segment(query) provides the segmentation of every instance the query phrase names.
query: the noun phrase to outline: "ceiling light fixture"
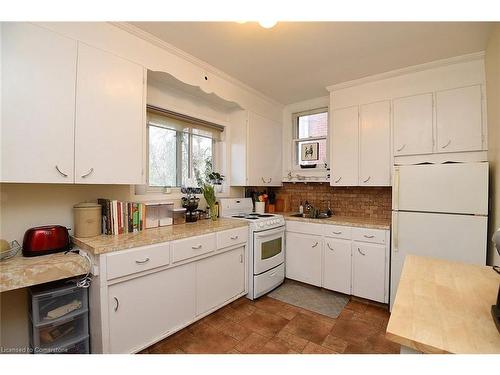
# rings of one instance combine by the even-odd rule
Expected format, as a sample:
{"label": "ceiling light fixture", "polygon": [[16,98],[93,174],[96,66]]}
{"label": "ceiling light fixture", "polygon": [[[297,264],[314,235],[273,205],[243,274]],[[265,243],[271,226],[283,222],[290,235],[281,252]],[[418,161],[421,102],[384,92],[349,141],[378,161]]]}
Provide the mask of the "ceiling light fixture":
{"label": "ceiling light fixture", "polygon": [[264,28],[269,29],[273,27],[277,24],[277,20],[267,19],[265,20],[258,21],[259,25]]}

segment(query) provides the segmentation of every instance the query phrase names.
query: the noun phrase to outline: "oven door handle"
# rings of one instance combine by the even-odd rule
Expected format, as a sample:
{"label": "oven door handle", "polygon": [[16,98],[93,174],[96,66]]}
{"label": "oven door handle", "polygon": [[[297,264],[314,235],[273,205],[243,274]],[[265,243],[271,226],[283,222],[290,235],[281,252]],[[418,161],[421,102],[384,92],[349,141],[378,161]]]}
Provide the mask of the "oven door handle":
{"label": "oven door handle", "polygon": [[283,237],[285,232],[285,227],[283,226],[278,228],[267,230],[266,230],[259,232],[255,232],[254,235],[256,239],[262,239],[281,233]]}

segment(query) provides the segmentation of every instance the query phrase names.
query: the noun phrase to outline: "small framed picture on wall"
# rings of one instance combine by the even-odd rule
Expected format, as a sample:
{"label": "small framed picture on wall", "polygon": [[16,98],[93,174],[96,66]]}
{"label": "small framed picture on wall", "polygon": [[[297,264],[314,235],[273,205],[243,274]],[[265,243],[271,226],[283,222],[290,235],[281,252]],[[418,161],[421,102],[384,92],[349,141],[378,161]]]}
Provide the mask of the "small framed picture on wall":
{"label": "small framed picture on wall", "polygon": [[318,161],[319,159],[319,142],[309,142],[305,143],[301,144],[300,156],[300,160],[301,162],[305,162]]}

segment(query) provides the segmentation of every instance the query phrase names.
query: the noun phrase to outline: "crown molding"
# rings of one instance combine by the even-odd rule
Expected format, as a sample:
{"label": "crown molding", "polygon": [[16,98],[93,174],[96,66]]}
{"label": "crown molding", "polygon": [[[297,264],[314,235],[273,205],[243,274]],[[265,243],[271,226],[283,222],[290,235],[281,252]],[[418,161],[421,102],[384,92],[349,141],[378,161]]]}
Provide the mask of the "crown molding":
{"label": "crown molding", "polygon": [[437,60],[421,64],[406,67],[369,76],[332,85],[325,87],[330,92],[335,91],[372,82],[385,79],[396,77],[407,74],[414,73],[430,69],[442,67],[449,65],[471,61],[484,59],[485,53],[484,51],[470,53],[472,54],[461,55],[445,59]]}
{"label": "crown molding", "polygon": [[269,97],[252,87],[242,82],[222,71],[214,67],[208,63],[176,47],[153,35],[127,22],[110,22],[108,23],[119,28],[141,39],[167,51],[201,68],[207,72],[214,74],[238,87],[251,93],[266,101],[271,103],[277,106],[284,107],[285,105],[272,98]]}

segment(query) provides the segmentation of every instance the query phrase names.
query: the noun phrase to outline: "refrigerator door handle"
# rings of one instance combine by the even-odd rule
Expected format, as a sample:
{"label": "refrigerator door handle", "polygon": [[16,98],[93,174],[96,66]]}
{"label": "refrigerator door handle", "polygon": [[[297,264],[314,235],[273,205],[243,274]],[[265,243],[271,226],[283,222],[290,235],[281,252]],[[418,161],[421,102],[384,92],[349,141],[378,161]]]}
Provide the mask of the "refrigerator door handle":
{"label": "refrigerator door handle", "polygon": [[393,188],[394,192],[393,197],[394,201],[393,202],[393,209],[397,210],[398,208],[399,210],[399,188],[400,172],[398,167],[397,166],[394,170],[394,181]]}
{"label": "refrigerator door handle", "polygon": [[392,230],[393,240],[393,248],[394,252],[398,252],[398,229],[399,213],[400,212],[396,211],[394,213],[393,232]]}

